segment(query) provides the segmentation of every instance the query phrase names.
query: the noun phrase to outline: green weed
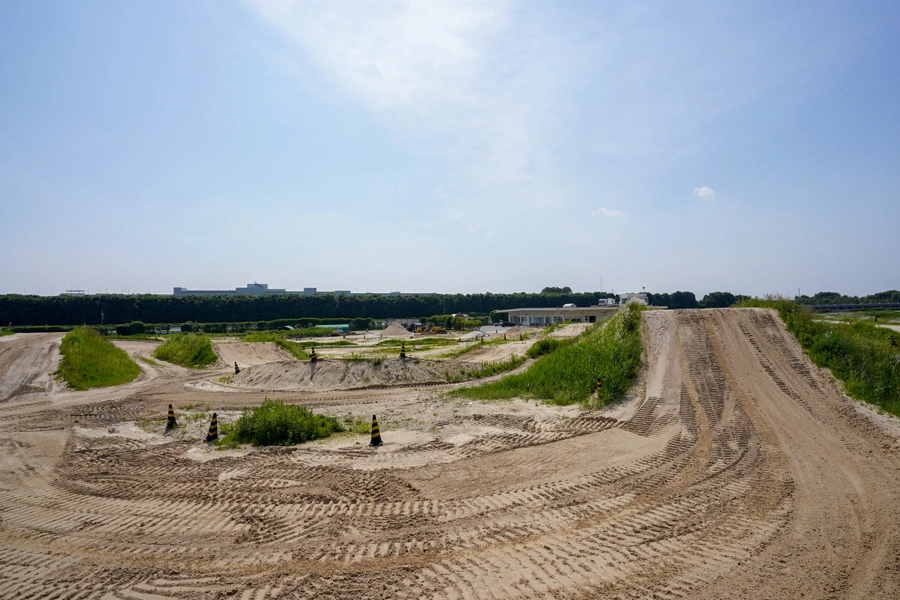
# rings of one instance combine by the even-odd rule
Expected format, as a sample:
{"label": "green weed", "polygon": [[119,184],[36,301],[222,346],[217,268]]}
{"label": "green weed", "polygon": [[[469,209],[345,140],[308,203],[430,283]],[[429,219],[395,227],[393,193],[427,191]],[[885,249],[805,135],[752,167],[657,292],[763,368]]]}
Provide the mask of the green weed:
{"label": "green weed", "polygon": [[119,385],[133,381],[141,372],[140,368],[126,353],[98,334],[95,330],[85,327],[78,327],[69,332],[63,339],[60,346],[60,351],[63,357],[58,372],[58,377],[63,378],[74,390],[86,390],[92,388]]}
{"label": "green weed", "polygon": [[227,430],[222,443],[228,444],[239,443],[248,443],[256,446],[291,445],[328,437],[345,429],[336,418],[314,414],[306,407],[284,404],[282,400],[271,400],[267,398],[263,404],[251,410],[247,410]]}
{"label": "green weed", "polygon": [[[637,375],[642,351],[641,328],[643,306],[637,303],[628,303],[611,318],[590,328],[570,342],[561,343],[555,350],[536,361],[527,371],[481,386],[457,390],[452,394],[475,399],[508,399],[514,397],[545,399],[557,404],[569,404],[577,402],[590,406],[601,406],[624,396]],[[599,377],[604,383],[602,394],[595,395],[596,381]]]}
{"label": "green weed", "polygon": [[213,349],[209,335],[195,333],[182,333],[168,337],[165,342],[154,351],[153,356],[158,359],[189,368],[202,368],[218,362],[218,358]]}

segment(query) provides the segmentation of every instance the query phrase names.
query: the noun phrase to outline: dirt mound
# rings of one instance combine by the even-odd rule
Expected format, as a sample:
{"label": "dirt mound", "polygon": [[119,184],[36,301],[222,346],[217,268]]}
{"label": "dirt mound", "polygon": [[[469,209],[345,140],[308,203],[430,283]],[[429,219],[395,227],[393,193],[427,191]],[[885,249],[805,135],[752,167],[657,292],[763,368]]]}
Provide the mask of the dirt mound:
{"label": "dirt mound", "polygon": [[[3,396],[25,385],[39,387],[31,374],[48,372],[46,358],[57,342],[38,333],[0,344],[0,551],[3,558],[0,598],[332,598],[453,598],[511,600],[526,598],[824,598],[892,600],[900,597],[900,523],[896,511],[900,476],[900,438],[896,423],[845,398],[827,373],[815,367],[773,312],[751,308],[645,312],[643,370],[630,399],[596,412],[529,401],[473,402],[446,395],[443,388],[398,387],[316,392],[298,387],[275,396],[337,417],[378,418],[384,446],[369,447],[369,432],[349,433],[296,447],[215,449],[202,443],[213,411],[224,426],[269,394],[259,387],[218,395],[186,386],[212,377],[208,372],[169,370],[124,386],[80,392],[49,391]],[[426,367],[449,368],[448,362],[391,359],[345,362],[322,358],[314,369],[308,362],[286,361],[249,367],[247,376],[293,377],[346,382],[379,374],[384,380],[409,380]],[[180,426],[165,434],[166,406],[173,402]]]}
{"label": "dirt mound", "polygon": [[389,325],[386,329],[381,332],[381,337],[411,338],[412,338],[412,334],[404,328],[398,323],[394,322]]}
{"label": "dirt mound", "polygon": [[232,382],[242,387],[252,387],[264,390],[331,390],[348,389],[376,385],[393,385],[409,383],[440,382],[463,377],[466,366],[452,361],[431,361],[415,359],[385,358],[380,361],[366,360],[320,360],[315,363],[295,361],[287,361],[262,365],[243,370]]}
{"label": "dirt mound", "polygon": [[503,332],[506,335],[507,339],[513,339],[521,335],[532,335],[540,332],[541,330],[539,328],[531,327],[524,327],[518,326]]}
{"label": "dirt mound", "polygon": [[525,340],[496,345],[482,345],[460,355],[453,360],[460,362],[476,363],[487,362],[500,362],[508,359],[515,355],[524,356],[528,349],[534,342],[534,340]]}
{"label": "dirt mound", "polygon": [[578,336],[586,330],[591,325],[588,323],[570,323],[550,333],[548,337],[559,338],[570,338]]}
{"label": "dirt mound", "polygon": [[214,343],[213,347],[220,360],[217,366],[222,367],[233,366],[236,361],[241,369],[247,366],[294,360],[292,356],[272,342],[258,342],[252,343],[238,342],[230,343]]}

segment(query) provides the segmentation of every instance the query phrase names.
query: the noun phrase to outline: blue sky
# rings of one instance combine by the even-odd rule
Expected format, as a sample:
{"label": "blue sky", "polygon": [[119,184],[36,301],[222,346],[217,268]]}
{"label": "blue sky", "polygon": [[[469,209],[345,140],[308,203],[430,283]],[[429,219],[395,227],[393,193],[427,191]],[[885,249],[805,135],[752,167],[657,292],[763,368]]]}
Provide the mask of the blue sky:
{"label": "blue sky", "polygon": [[221,289],[258,281],[274,287],[419,292],[539,291],[543,286],[569,286],[578,291],[726,291],[755,295],[837,291],[857,296],[900,287],[900,3],[866,1],[730,2],[401,1],[155,0],[151,2],[6,0],[0,4],[0,293],[56,294],[71,287],[93,292],[170,293],[174,286]]}

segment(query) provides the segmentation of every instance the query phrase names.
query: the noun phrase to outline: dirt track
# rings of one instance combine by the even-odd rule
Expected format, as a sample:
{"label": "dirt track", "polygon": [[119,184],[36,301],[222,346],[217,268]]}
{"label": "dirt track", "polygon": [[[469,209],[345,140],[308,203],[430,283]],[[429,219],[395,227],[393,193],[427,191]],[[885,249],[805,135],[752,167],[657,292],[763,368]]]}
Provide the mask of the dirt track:
{"label": "dirt track", "polygon": [[198,373],[143,364],[145,376],[121,389],[79,393],[60,391],[25,362],[51,356],[60,336],[0,337],[0,565],[0,597],[31,598],[537,598],[900,598],[900,447],[895,424],[844,399],[826,375],[811,365],[771,311],[735,309],[646,313],[647,363],[634,399],[601,412],[585,413],[522,402],[483,404],[447,400],[438,387],[278,394],[330,414],[379,415],[386,446],[372,451],[363,435],[295,448],[231,453],[209,450],[198,441],[207,423],[197,422],[176,440],[134,426],[135,420],[164,414],[166,404],[207,403],[221,414],[262,400],[266,389],[214,394],[193,385],[226,375],[228,369]]}

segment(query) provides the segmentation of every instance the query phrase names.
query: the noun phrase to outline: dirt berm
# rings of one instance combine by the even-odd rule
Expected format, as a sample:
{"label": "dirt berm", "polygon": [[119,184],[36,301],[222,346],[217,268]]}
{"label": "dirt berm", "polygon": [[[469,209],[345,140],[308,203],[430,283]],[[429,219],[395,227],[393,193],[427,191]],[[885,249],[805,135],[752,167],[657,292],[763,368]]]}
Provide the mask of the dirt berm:
{"label": "dirt berm", "polygon": [[321,359],[315,362],[293,360],[254,366],[243,370],[233,378],[233,385],[277,391],[300,390],[339,390],[371,386],[437,382],[464,379],[466,370],[472,370],[472,365],[451,361],[422,360],[414,358],[385,358],[380,361],[370,359],[358,360],[347,360]]}
{"label": "dirt berm", "polygon": [[[142,362],[145,375],[127,386],[82,392],[60,391],[46,376],[59,336],[20,334],[0,344],[0,598],[74,600],[438,599],[443,600],[718,599],[900,599],[900,438],[896,419],[884,417],[846,398],[827,372],[815,368],[772,311],[749,309],[651,311],[644,315],[645,362],[633,396],[616,406],[592,412],[523,400],[482,403],[449,398],[441,388],[397,387],[315,392],[301,386],[329,378],[329,389],[365,382],[442,379],[442,372],[414,374],[416,369],[452,367],[387,358],[379,365],[321,360],[314,375],[308,363],[294,361],[249,367],[248,381],[291,388],[277,397],[336,417],[378,418],[384,445],[371,449],[367,432],[294,447],[217,450],[201,442],[215,410],[221,427],[267,397],[264,389],[243,386],[239,393],[212,393],[184,387],[209,375]],[[165,435],[167,405],[174,404],[180,427]]]}

